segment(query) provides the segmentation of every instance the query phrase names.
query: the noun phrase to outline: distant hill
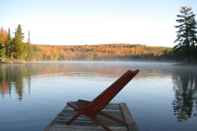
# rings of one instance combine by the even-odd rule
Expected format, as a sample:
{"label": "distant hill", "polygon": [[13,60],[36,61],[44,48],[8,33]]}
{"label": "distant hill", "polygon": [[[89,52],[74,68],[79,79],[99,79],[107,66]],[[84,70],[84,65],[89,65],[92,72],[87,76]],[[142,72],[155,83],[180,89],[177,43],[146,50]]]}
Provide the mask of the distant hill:
{"label": "distant hill", "polygon": [[35,60],[94,60],[113,59],[140,59],[138,58],[145,59],[157,59],[166,58],[170,52],[171,48],[163,47],[159,47],[149,46],[137,44],[127,44],[121,43],[119,44],[110,44],[90,45],[80,45],[64,46],[58,45],[60,46],[50,45],[33,45],[33,53],[34,51],[33,58]]}

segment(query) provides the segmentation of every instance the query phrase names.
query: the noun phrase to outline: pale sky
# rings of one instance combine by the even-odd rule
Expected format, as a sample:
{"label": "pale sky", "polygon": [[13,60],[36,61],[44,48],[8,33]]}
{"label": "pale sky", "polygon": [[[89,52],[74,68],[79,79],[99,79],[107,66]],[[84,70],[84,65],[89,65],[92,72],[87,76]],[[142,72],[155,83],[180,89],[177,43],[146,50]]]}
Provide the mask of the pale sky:
{"label": "pale sky", "polygon": [[47,44],[66,45],[91,44],[114,43],[137,43],[156,46],[169,46],[171,47],[175,45],[173,42],[176,37],[175,29],[174,27],[177,13],[179,13],[180,6],[187,5],[192,7],[194,12],[197,13],[197,0],[0,0],[0,25],[6,28],[11,27],[12,32],[14,32],[17,24],[22,24],[23,31],[26,35],[25,37],[27,40],[27,33],[29,29],[31,33],[31,42],[37,44]]}

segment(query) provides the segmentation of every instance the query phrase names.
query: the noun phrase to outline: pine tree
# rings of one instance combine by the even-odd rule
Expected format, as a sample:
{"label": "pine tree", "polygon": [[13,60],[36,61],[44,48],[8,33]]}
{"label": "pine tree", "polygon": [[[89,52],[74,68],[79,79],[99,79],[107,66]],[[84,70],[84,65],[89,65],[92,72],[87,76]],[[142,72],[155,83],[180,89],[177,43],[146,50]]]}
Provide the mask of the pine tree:
{"label": "pine tree", "polygon": [[175,43],[179,43],[174,47],[176,53],[181,56],[187,59],[188,62],[191,62],[192,57],[194,54],[193,50],[194,51],[195,50],[197,42],[197,38],[196,34],[197,34],[196,28],[197,29],[196,25],[195,14],[193,12],[191,7],[183,6],[180,10],[180,14],[177,15],[177,19],[176,21],[180,24],[176,26],[174,26],[178,29],[177,32],[177,40],[176,38]]}
{"label": "pine tree", "polygon": [[11,35],[10,28],[8,28],[8,32],[7,37],[8,38],[6,46],[6,56],[9,57],[11,56],[12,46],[12,40]]}
{"label": "pine tree", "polygon": [[33,54],[32,50],[31,41],[30,35],[30,31],[28,31],[28,35],[27,44],[27,50],[26,48],[27,54],[26,52],[27,56],[26,54],[26,59],[29,60],[31,59]]}
{"label": "pine tree", "polygon": [[19,24],[17,28],[15,33],[14,44],[14,54],[15,52],[14,57],[18,59],[23,59],[24,45],[23,41],[24,37],[24,35],[22,31],[21,25]]}

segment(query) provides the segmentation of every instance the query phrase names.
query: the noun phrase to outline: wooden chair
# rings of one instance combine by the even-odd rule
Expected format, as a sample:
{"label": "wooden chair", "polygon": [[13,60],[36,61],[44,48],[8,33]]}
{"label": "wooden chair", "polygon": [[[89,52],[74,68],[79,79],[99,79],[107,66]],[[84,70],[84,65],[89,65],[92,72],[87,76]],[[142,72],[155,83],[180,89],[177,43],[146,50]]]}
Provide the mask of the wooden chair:
{"label": "wooden chair", "polygon": [[97,116],[98,114],[108,118],[114,121],[127,125],[127,123],[126,122],[115,117],[104,112],[102,112],[102,108],[103,110],[109,103],[120,91],[139,71],[140,70],[136,70],[134,71],[129,70],[125,73],[117,80],[110,86],[106,89],[98,96],[92,101],[80,100],[73,102],[68,102],[67,105],[74,109],[74,111],[77,113],[65,124],[69,125],[76,119],[81,115],[84,115],[94,122],[96,124],[101,126],[107,131],[111,131],[111,129],[103,124],[102,122],[97,119]]}

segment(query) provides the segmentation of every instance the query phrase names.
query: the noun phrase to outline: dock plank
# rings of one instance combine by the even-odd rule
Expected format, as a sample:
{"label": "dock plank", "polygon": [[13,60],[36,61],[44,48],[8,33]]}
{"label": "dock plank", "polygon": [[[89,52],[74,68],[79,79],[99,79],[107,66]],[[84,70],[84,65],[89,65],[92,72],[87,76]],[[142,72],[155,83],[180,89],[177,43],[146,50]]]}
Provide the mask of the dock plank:
{"label": "dock plank", "polygon": [[[95,124],[88,118],[84,116],[79,117],[78,119],[74,121],[71,125],[66,125],[65,123],[72,117],[75,112],[70,108],[67,105],[56,117],[44,130],[45,131],[105,131],[102,127],[98,126]],[[109,104],[104,110],[103,108],[103,112],[106,112],[120,119],[125,120],[128,124],[128,126],[126,126],[120,123],[115,122],[102,116],[98,115],[98,119],[103,122],[107,126],[114,131],[137,131],[137,126],[131,114],[128,109],[127,105],[124,103],[115,103],[117,104],[111,103],[113,104]]]}

